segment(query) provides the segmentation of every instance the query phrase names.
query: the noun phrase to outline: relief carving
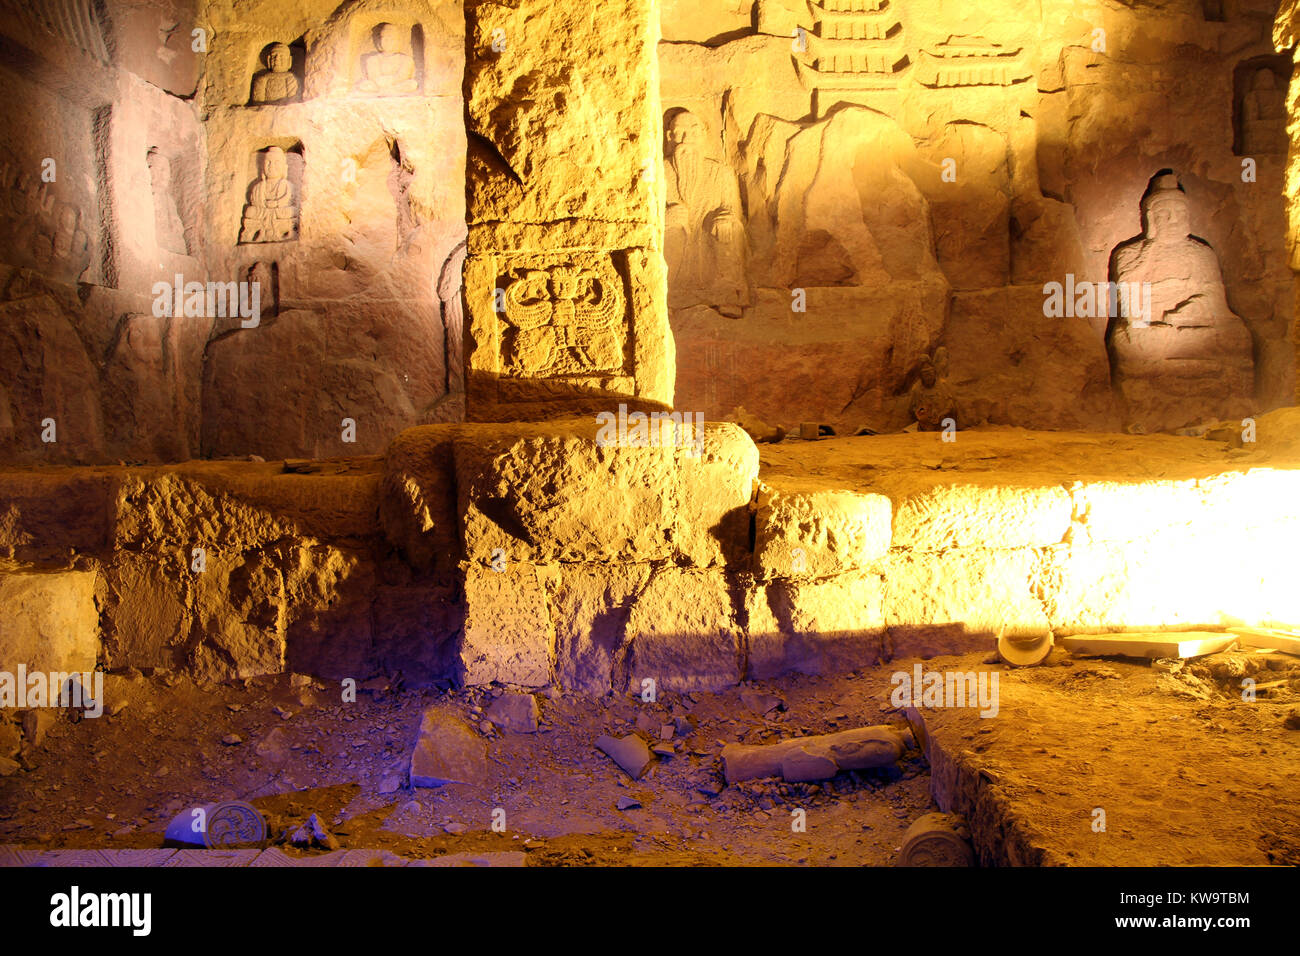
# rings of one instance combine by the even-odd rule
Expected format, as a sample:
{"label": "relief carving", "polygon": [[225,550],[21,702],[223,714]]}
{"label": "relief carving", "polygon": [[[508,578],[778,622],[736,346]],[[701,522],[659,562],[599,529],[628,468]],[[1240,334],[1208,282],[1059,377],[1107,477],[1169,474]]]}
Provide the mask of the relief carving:
{"label": "relief carving", "polygon": [[401,32],[393,23],[382,23],[375,29],[373,40],[376,51],[362,56],[360,65],[361,77],[357,84],[357,91],[379,95],[400,95],[417,92],[419,88],[414,57],[401,50]]}
{"label": "relief carving", "polygon": [[279,242],[297,238],[297,207],[292,185],[288,179],[287,156],[282,148],[271,147],[263,152],[261,162],[261,176],[251,186],[243,217],[239,243]]}
{"label": "relief carving", "polygon": [[502,366],[504,373],[522,376],[608,375],[622,372],[625,364],[626,320],[627,309],[622,280],[608,256],[586,260],[577,257],[553,264],[533,264],[516,266],[507,270],[500,295],[501,314],[506,324],[502,344]]}
{"label": "relief carving", "polygon": [[292,54],[290,48],[282,43],[275,43],[268,50],[265,57],[266,69],[254,75],[251,98],[253,104],[273,104],[289,102],[299,99],[300,83],[292,71]]}
{"label": "relief carving", "polygon": [[669,304],[673,309],[706,304],[731,317],[738,317],[748,301],[748,283],[745,271],[745,236],[737,176],[727,165],[707,154],[707,127],[697,116],[683,109],[673,114],[666,124],[665,176],[666,180],[665,255],[668,267]]}
{"label": "relief carving", "polygon": [[147,155],[147,163],[150,169],[155,218],[156,241],[159,247],[180,255],[188,255],[184,225],[179,215],[174,191],[175,187],[170,162],[166,156],[157,149],[150,149]]}
{"label": "relief carving", "polygon": [[1190,234],[1189,201],[1175,172],[1163,171],[1154,177],[1141,203],[1144,230],[1141,236],[1116,248],[1110,272],[1121,288],[1145,289],[1141,311],[1129,304],[1110,319],[1106,338],[1114,380],[1126,402],[1131,419],[1153,428],[1176,428],[1206,418],[1228,417],[1247,410],[1253,399],[1253,341],[1249,330],[1228,304],[1218,256],[1206,242]]}

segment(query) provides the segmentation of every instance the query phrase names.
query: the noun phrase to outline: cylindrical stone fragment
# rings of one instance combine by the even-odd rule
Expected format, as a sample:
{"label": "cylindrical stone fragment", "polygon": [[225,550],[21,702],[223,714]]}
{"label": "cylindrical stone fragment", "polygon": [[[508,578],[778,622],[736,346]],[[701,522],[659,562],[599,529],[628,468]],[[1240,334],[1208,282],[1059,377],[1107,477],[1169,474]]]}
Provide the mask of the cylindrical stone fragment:
{"label": "cylindrical stone fragment", "polygon": [[906,749],[904,738],[896,729],[886,726],[872,726],[823,735],[792,739],[771,745],[729,744],[721,751],[728,784],[746,780],[779,775],[789,782],[805,782],[830,778],[840,771],[885,766],[895,763]]}

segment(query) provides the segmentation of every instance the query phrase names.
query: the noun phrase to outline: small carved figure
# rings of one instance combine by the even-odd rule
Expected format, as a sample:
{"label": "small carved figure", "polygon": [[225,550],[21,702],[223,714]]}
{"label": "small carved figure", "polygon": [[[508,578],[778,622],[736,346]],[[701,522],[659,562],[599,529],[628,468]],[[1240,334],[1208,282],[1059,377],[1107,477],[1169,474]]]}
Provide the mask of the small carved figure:
{"label": "small carved figure", "polygon": [[957,403],[955,393],[947,382],[948,366],[948,354],[946,348],[937,348],[932,357],[924,358],[920,370],[919,379],[911,389],[910,410],[921,431],[938,431],[944,427],[944,420],[951,418],[955,422],[957,414]]}
{"label": "small carved figure", "polygon": [[748,285],[744,270],[745,239],[737,179],[732,170],[706,153],[707,129],[698,117],[684,109],[670,118],[666,131],[666,186],[665,251],[669,276],[669,305],[677,309],[699,304],[711,306],[728,317],[739,317],[743,306],[748,304]]}
{"label": "small carved figure", "polygon": [[417,92],[419,87],[413,56],[400,50],[400,30],[392,23],[381,23],[374,32],[375,52],[363,56],[361,62],[362,77],[357,84],[357,89],[362,92],[387,95]]}
{"label": "small carved figure", "polygon": [[156,149],[150,149],[147,155],[147,162],[150,169],[155,218],[156,238],[159,247],[181,255],[188,254],[184,226],[177,211],[170,162],[166,156]]}
{"label": "small carved figure", "polygon": [[256,104],[273,104],[287,102],[297,99],[300,87],[298,79],[292,72],[292,56],[289,46],[277,42],[270,47],[265,57],[266,69],[256,74],[253,80],[252,95],[252,102]]}
{"label": "small carved figure", "polygon": [[1285,128],[1285,94],[1276,87],[1276,77],[1272,70],[1264,68],[1257,71],[1252,78],[1252,88],[1245,96],[1242,103],[1242,148],[1245,155],[1278,153],[1286,151]]}
{"label": "small carved figure", "polygon": [[239,241],[243,243],[276,242],[294,238],[297,226],[297,212],[292,186],[287,177],[288,170],[286,153],[278,147],[270,147],[262,154],[261,177],[252,185],[244,213]]}

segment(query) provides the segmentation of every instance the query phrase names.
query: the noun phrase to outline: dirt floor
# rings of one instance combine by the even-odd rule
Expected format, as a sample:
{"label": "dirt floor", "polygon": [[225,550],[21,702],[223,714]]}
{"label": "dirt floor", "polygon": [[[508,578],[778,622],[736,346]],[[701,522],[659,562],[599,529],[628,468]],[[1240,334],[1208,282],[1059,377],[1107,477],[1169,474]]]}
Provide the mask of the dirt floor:
{"label": "dirt floor", "polygon": [[[116,714],[80,721],[61,711],[38,747],[26,747],[22,770],[0,781],[0,844],[41,848],[159,848],[169,820],[193,806],[228,799],[248,800],[265,813],[278,843],[315,812],[344,848],[386,849],[409,859],[522,848],[531,865],[891,865],[910,822],[933,809],[930,768],[922,754],[910,754],[897,768],[844,774],[822,785],[760,781],[724,787],[719,752],[727,742],[757,743],[901,720],[890,700],[893,673],[922,670],[999,672],[999,713],[987,719],[971,708],[925,709],[938,791],[969,816],[983,862],[1091,864],[1300,864],[1300,822],[1293,805],[1300,788],[1300,732],[1286,724],[1300,694],[1300,659],[1274,654],[1229,652],[1185,664],[1073,659],[1058,648],[1045,666],[1019,670],[988,664],[983,656],[897,661],[842,678],[791,678],[717,694],[663,695],[653,704],[630,697],[539,696],[543,721],[536,734],[510,734],[488,727],[489,783],[410,789],[407,771],[422,712],[430,704],[477,725],[493,691],[407,691],[382,679],[366,682],[355,703],[343,703],[337,686],[291,677],[205,687],[171,675],[110,676],[105,695]],[[639,731],[653,742],[676,716],[683,728],[646,776],[634,782],[592,744],[598,735]],[[1257,700],[1242,701],[1240,677],[1255,676]],[[794,809],[806,810],[807,832],[791,832]],[[492,832],[496,808],[505,810],[505,833]],[[1106,810],[1106,831],[1092,829],[1097,806]],[[632,797],[640,806],[619,811],[619,797]],[[290,856],[323,853],[286,847]]]}
{"label": "dirt floor", "polygon": [[[896,768],[845,775],[826,784],[751,783],[724,788],[718,754],[726,741],[757,742],[882,722],[889,677],[883,672],[856,679],[794,680],[773,686],[771,695],[744,688],[725,694],[663,695],[652,705],[633,698],[540,697],[543,721],[536,734],[487,734],[492,781],[486,786],[407,787],[410,754],[425,706],[432,704],[473,723],[492,693],[382,690],[383,679],[345,705],[337,688],[299,678],[200,687],[183,678],[125,680],[105,688],[107,699],[129,701],[120,714],[75,722],[63,715],[26,760],[29,769],[0,781],[0,843],[43,848],[158,848],[169,820],[193,806],[228,799],[248,800],[267,815],[278,838],[316,812],[345,848],[383,848],[408,858],[523,848],[532,864],[771,864],[864,865],[893,863],[903,833],[914,818],[933,809],[924,759],[916,754]],[[629,734],[640,717],[650,739],[675,716],[684,716],[694,731],[675,738],[676,755],[661,758],[643,779],[634,782],[592,744],[600,734]],[[794,808],[807,810],[807,833],[791,832]],[[505,809],[506,833],[492,832],[492,812]],[[619,796],[633,796],[641,807],[618,811]],[[766,715],[755,712],[777,701],[782,703]]]}

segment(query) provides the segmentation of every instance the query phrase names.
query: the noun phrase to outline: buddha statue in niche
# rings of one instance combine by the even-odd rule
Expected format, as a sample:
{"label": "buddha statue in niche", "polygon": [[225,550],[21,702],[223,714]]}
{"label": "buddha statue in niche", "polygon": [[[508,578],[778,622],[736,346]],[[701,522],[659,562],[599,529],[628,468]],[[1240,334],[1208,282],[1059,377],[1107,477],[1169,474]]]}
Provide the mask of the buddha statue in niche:
{"label": "buddha statue in niche", "polygon": [[739,317],[743,306],[748,304],[748,285],[744,269],[745,238],[737,178],[730,168],[707,154],[707,126],[691,112],[682,109],[669,120],[666,129],[665,171],[666,183],[665,254],[668,263],[669,307],[710,306],[728,317]]}
{"label": "buddha statue in niche", "polygon": [[265,57],[266,69],[254,75],[251,101],[256,104],[275,104],[296,100],[299,94],[300,86],[297,78],[292,71],[292,55],[289,47],[282,43],[275,43],[269,49]]}
{"label": "buddha statue in niche", "polygon": [[251,186],[243,217],[239,241],[243,243],[276,242],[294,238],[297,212],[292,186],[287,177],[288,169],[286,153],[278,147],[270,147],[262,154],[260,178]]}
{"label": "buddha statue in niche", "polygon": [[1286,153],[1286,128],[1285,93],[1277,87],[1276,76],[1271,69],[1264,68],[1257,71],[1252,78],[1251,88],[1242,101],[1242,152],[1246,155]]}
{"label": "buddha statue in niche", "polygon": [[1128,305],[1110,318],[1106,338],[1114,382],[1125,401],[1129,418],[1155,429],[1176,428],[1210,418],[1222,418],[1249,413],[1253,404],[1253,339],[1247,326],[1229,307],[1218,257],[1207,243],[1191,235],[1188,199],[1175,172],[1163,171],[1152,180],[1141,202],[1144,234],[1116,249],[1110,266],[1113,281],[1132,290]]}
{"label": "buddha statue in niche", "polygon": [[375,51],[361,57],[361,78],[357,84],[357,91],[381,95],[397,95],[417,92],[419,87],[414,60],[410,54],[401,51],[401,38],[399,28],[391,23],[381,23],[374,32]]}
{"label": "buddha statue in niche", "polygon": [[1175,173],[1169,172],[1156,176],[1141,203],[1144,231],[1139,241],[1120,247],[1115,254],[1114,267],[1117,282],[1123,284],[1150,283],[1150,295],[1146,302],[1149,313],[1141,317],[1152,324],[1182,327],[1209,327],[1229,322],[1240,322],[1228,305],[1218,258],[1208,244],[1190,235],[1189,209],[1186,195]]}

